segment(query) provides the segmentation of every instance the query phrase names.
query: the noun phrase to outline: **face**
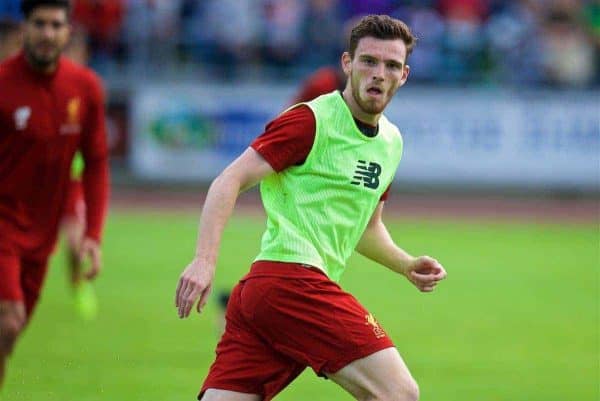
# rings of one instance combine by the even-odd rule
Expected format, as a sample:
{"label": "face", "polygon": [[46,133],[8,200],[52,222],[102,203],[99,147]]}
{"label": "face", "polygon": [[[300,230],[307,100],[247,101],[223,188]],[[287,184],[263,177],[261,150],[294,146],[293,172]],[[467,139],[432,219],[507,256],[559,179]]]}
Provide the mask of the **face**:
{"label": "face", "polygon": [[355,117],[367,122],[377,119],[391,100],[398,89],[406,82],[409,72],[409,67],[405,64],[406,58],[406,46],[401,39],[385,40],[369,37],[365,37],[359,40],[353,59],[347,51],[342,57],[342,65],[345,73],[349,79],[344,95],[352,94],[351,98],[345,97]]}
{"label": "face", "polygon": [[32,63],[33,67],[42,70],[50,69],[54,67],[61,53],[68,42],[70,33],[70,27],[66,10],[62,8],[47,6],[40,6],[33,10],[29,17],[25,22],[24,27],[24,47],[28,60]]}

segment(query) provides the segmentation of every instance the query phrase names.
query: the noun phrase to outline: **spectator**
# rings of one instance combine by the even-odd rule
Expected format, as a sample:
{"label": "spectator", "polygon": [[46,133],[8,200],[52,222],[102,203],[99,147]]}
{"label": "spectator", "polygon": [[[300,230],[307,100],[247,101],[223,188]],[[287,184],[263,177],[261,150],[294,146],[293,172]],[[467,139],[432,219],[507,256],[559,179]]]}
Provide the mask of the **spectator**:
{"label": "spectator", "polygon": [[304,53],[306,62],[311,66],[338,63],[339,55],[343,50],[343,43],[340,34],[342,31],[342,19],[340,15],[340,6],[338,0],[310,0],[308,4],[307,16],[304,22]]}
{"label": "spectator", "polygon": [[273,66],[284,67],[290,67],[294,62],[302,47],[304,38],[302,36],[303,22],[306,16],[306,8],[302,2],[298,0],[265,0],[263,9],[264,11],[263,25],[264,35],[264,53],[266,61]]}
{"label": "spectator", "polygon": [[75,0],[73,8],[73,20],[76,25],[80,25],[86,32],[89,37],[92,54],[91,64],[97,68],[100,68],[108,62],[110,58],[115,56],[119,41],[119,36],[122,26],[124,15],[124,5],[123,0],[113,0],[109,1],[97,0]]}
{"label": "spectator", "polygon": [[440,68],[440,74],[444,74],[443,78],[449,81],[470,82],[481,77],[479,73],[482,65],[483,52],[485,43],[482,39],[482,27],[489,10],[486,0],[440,0],[438,7],[441,14],[446,20],[446,31],[443,57],[446,63],[444,68]]}
{"label": "spectator", "polygon": [[203,14],[204,18],[202,25],[205,31],[204,35],[205,41],[212,42],[211,53],[206,61],[219,67],[224,76],[230,76],[236,73],[237,66],[243,63],[250,63],[256,58],[260,31],[260,8],[255,0],[205,0],[205,9]]}
{"label": "spectator", "polygon": [[594,58],[594,49],[591,42],[575,19],[574,9],[566,9],[556,8],[549,11],[544,22],[544,55],[543,62],[549,83],[564,86],[582,87],[591,83],[595,75]]}

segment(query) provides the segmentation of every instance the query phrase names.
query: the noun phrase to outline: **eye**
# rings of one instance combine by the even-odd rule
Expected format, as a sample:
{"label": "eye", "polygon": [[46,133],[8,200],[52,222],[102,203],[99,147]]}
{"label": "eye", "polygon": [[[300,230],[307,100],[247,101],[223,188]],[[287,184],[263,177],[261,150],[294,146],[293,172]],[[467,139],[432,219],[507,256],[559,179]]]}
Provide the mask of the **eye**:
{"label": "eye", "polygon": [[368,66],[375,66],[377,63],[375,59],[367,58],[366,58],[362,61]]}
{"label": "eye", "polygon": [[396,70],[401,69],[401,65],[400,65],[396,63],[391,62],[386,64],[386,67],[391,70]]}

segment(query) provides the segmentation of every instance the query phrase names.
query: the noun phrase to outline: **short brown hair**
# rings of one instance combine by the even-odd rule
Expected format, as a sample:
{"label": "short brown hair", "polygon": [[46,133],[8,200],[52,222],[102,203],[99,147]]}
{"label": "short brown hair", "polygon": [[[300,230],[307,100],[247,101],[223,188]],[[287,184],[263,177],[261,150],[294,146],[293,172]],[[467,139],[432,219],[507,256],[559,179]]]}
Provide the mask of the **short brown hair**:
{"label": "short brown hair", "polygon": [[44,6],[60,8],[64,9],[67,13],[67,16],[69,16],[71,9],[71,4],[70,0],[21,0],[21,10],[26,19],[28,19],[31,13],[38,7],[42,7]]}
{"label": "short brown hair", "polygon": [[354,58],[354,54],[360,40],[365,37],[373,37],[379,39],[400,39],[405,43],[407,52],[406,57],[408,58],[416,44],[417,39],[413,34],[408,26],[402,21],[391,17],[387,15],[369,15],[362,18],[352,30],[350,34],[349,45],[348,51],[351,57]]}

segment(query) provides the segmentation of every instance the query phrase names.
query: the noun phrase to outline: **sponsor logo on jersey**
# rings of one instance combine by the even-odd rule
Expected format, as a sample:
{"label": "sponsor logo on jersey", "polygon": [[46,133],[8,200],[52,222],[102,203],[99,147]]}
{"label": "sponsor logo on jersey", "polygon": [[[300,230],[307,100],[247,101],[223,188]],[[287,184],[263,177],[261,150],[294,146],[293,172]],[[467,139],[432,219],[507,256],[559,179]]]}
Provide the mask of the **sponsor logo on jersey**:
{"label": "sponsor logo on jersey", "polygon": [[377,189],[380,183],[379,178],[382,170],[380,165],[375,162],[369,162],[367,165],[367,162],[363,160],[358,160],[357,166],[351,184],[356,185],[360,185],[361,183],[366,187],[372,189]]}
{"label": "sponsor logo on jersey", "polygon": [[31,116],[31,108],[28,106],[22,106],[15,110],[14,114],[14,118],[15,126],[16,130],[24,130],[28,127],[28,122]]}

